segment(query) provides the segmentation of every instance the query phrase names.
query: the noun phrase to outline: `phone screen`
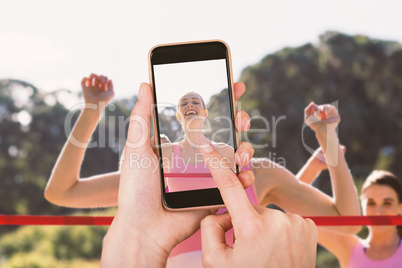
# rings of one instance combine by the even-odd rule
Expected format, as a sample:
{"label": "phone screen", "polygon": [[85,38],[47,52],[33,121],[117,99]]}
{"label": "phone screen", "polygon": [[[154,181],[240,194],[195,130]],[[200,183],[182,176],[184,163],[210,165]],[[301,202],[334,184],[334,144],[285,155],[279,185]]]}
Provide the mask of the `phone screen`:
{"label": "phone screen", "polygon": [[234,159],[233,135],[231,125],[230,105],[228,89],[226,63],[226,59],[154,65],[155,85],[157,102],[159,134],[161,135],[162,153],[166,192],[189,191],[217,187],[204,163],[199,148],[202,142],[208,142],[218,150],[226,152],[227,163],[233,167]]}
{"label": "phone screen", "polygon": [[[184,53],[176,53],[180,59],[175,58],[168,50],[164,51],[168,60],[163,60],[152,64],[153,83],[155,102],[156,120],[159,136],[159,150],[161,158],[161,170],[163,190],[165,196],[188,192],[195,194],[203,190],[213,190],[202,193],[214,193],[220,197],[219,192],[208,168],[204,162],[200,150],[201,143],[208,143],[222,155],[223,159],[210,162],[218,167],[223,166],[228,167],[237,173],[237,168],[234,161],[234,153],[236,149],[233,112],[231,81],[227,53],[217,56],[208,57],[209,52],[203,56],[203,46],[198,44],[196,48],[187,47],[190,57],[181,58]],[[201,57],[194,57],[194,54],[200,53]],[[190,53],[193,48],[194,53]]]}

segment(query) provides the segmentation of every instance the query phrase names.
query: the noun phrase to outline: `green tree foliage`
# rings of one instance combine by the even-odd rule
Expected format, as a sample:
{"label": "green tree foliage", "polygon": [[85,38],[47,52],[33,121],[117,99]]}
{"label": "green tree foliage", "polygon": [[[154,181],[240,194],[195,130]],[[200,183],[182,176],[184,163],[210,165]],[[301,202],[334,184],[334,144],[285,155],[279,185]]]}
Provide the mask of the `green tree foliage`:
{"label": "green tree foliage", "polygon": [[91,226],[53,226],[49,227],[29,226],[19,228],[16,232],[5,235],[0,239],[0,263],[1,267],[93,267],[99,267],[103,238],[107,231],[107,227]]}
{"label": "green tree foliage", "polygon": [[233,146],[233,139],[232,141],[233,134],[231,130],[232,125],[230,121],[230,108],[228,100],[228,89],[226,88],[221,91],[220,93],[213,96],[210,101],[207,105],[208,113],[208,123],[206,127],[205,135],[211,140],[215,142],[220,142],[229,144]]}
{"label": "green tree foliage", "polygon": [[[240,79],[247,85],[247,90],[241,101],[242,108],[252,114],[261,115],[270,122],[270,133],[252,133],[247,136],[257,144],[268,143],[269,147],[255,150],[257,156],[267,156],[268,152],[275,152],[286,160],[286,167],[296,173],[310,155],[303,146],[301,135],[304,115],[303,110],[312,101],[318,104],[331,103],[338,105],[342,121],[339,128],[340,141],[347,147],[346,157],[353,174],[358,178],[363,178],[375,168],[387,169],[402,177],[402,166],[397,164],[402,162],[402,109],[400,105],[402,98],[402,46],[396,42],[375,40],[362,35],[350,36],[336,32],[325,32],[317,44],[308,44],[294,48],[286,48],[265,57],[258,63],[245,69]],[[318,146],[314,136],[308,128],[304,130],[306,144],[314,149]],[[276,126],[276,133],[274,133],[272,115],[276,118],[285,114],[286,119],[279,121]],[[252,121],[252,127],[263,127],[260,121]],[[327,177],[324,182],[329,186]]]}

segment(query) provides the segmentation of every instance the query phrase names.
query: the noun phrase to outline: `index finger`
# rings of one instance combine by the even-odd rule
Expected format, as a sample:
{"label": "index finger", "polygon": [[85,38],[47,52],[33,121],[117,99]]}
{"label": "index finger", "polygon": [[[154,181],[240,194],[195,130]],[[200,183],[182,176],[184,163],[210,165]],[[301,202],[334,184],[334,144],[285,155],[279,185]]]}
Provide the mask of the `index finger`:
{"label": "index finger", "polygon": [[235,173],[228,167],[223,165],[223,158],[209,143],[205,143],[199,148],[203,154],[204,161],[208,167],[220,192],[223,200],[229,213],[232,218],[233,224],[235,226],[246,218],[251,217],[256,213],[252,206],[242,185]]}
{"label": "index finger", "polygon": [[317,110],[317,106],[314,102],[310,102],[310,104],[305,108],[304,113],[305,119],[306,119],[312,115],[314,111],[315,112]]}
{"label": "index finger", "polygon": [[81,80],[81,84],[82,88],[84,88],[88,85],[85,84],[87,84],[87,80],[89,80],[85,77]]}
{"label": "index finger", "polygon": [[233,84],[233,89],[235,102],[236,101],[245,93],[246,88],[244,84],[245,83],[239,82],[237,82]]}

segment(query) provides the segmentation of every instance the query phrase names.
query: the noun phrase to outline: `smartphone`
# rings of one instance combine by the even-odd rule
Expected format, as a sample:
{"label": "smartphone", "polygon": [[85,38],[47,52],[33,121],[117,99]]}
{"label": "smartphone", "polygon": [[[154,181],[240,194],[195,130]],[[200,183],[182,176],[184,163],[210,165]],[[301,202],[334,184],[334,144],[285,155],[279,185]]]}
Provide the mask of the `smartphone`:
{"label": "smartphone", "polygon": [[181,210],[220,207],[224,206],[220,193],[209,170],[203,161],[202,156],[199,150],[201,143],[208,142],[223,156],[223,160],[215,165],[225,165],[238,174],[239,169],[234,160],[234,154],[238,146],[238,137],[234,126],[235,104],[234,100],[230,48],[225,42],[218,40],[192,42],[157,45],[150,50],[149,57],[150,83],[154,92],[153,122],[155,150],[160,160],[161,187],[164,207],[170,210]]}

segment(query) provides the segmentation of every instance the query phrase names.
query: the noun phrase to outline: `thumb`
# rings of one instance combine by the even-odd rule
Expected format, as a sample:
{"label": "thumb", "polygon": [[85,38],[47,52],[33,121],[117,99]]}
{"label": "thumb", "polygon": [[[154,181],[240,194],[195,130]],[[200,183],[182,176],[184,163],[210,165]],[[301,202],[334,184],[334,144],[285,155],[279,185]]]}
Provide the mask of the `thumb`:
{"label": "thumb", "polygon": [[228,248],[226,243],[225,234],[232,226],[230,214],[226,213],[215,215],[210,215],[204,218],[201,222],[201,231],[202,253],[202,257],[204,266],[208,266],[207,264],[214,260],[222,258]]}
{"label": "thumb", "polygon": [[126,153],[133,152],[139,153],[144,152],[148,149],[150,149],[150,124],[151,112],[153,101],[152,91],[150,85],[146,83],[142,83],[139,90],[138,96],[138,100],[133,109],[130,116],[130,121],[126,144]]}

